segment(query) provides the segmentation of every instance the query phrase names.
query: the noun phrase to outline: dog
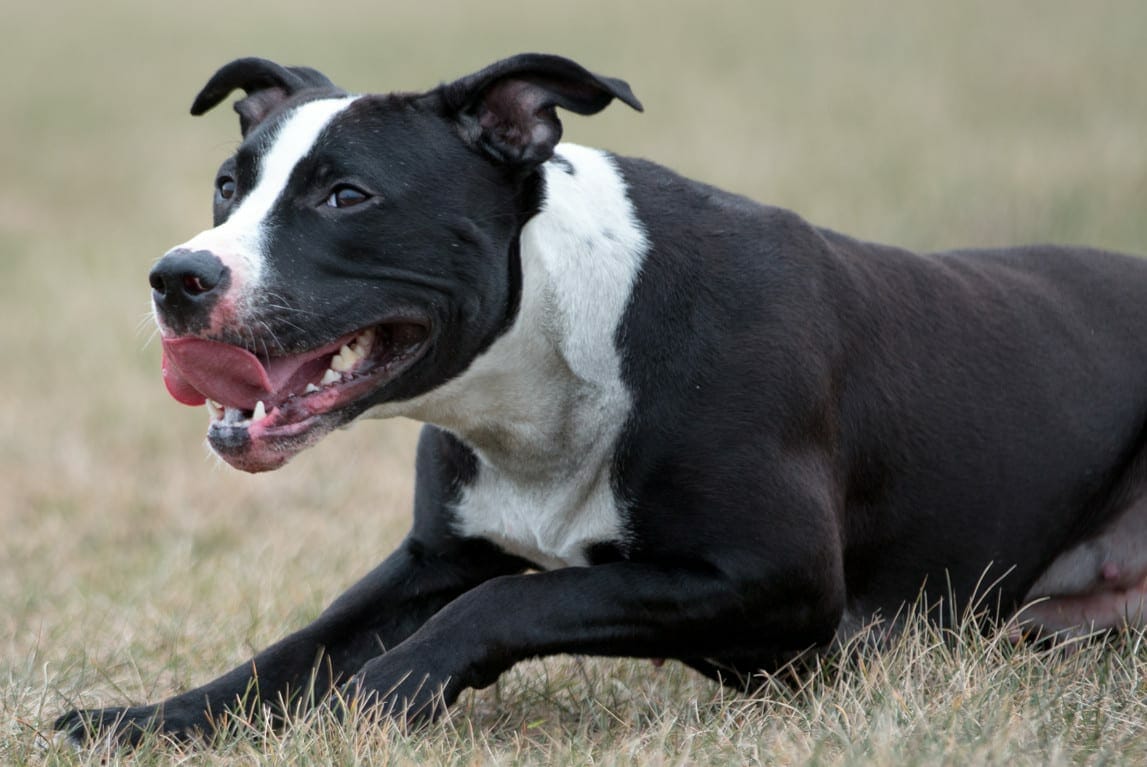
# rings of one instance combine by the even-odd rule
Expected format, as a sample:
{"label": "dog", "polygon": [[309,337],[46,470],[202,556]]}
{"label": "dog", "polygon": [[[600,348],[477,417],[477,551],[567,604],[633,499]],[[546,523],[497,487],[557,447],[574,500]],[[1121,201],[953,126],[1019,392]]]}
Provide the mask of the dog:
{"label": "dog", "polygon": [[561,653],[674,659],[726,684],[749,689],[764,671],[840,645],[875,619],[889,624],[927,588],[934,619],[989,604],[993,619],[1043,637],[1143,623],[1147,576],[1147,261],[1099,250],[1047,246],[921,254],[863,242],[643,161],[562,142],[561,110],[592,116],[615,100],[642,110],[629,85],[557,56],[523,53],[426,92],[352,96],[312,69],[245,57],[220,68],[194,100],[192,115],[204,114],[237,90],[242,141],[215,180],[214,226],[165,254],[148,275],[162,340],[164,384],[176,401],[209,409],[208,442],[223,460],[248,473],[277,469],[332,430],[360,418],[405,416],[421,420],[412,530],[396,551],[309,624],[213,681],[155,705],[69,712],[55,726],[79,741],[100,734],[131,744],[150,730],[178,738],[214,731],[222,713],[287,715],[286,706],[353,700],[407,724],[433,721],[464,689],[487,686],[518,661]]}

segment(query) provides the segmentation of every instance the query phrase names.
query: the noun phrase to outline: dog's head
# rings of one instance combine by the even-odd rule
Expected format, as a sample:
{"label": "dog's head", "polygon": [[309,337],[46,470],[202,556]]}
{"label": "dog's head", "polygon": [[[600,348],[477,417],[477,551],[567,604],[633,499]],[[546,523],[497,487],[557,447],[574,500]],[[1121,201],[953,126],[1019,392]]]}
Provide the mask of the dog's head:
{"label": "dog's head", "polygon": [[220,68],[195,99],[191,113],[204,114],[238,88],[248,95],[236,103],[243,140],[218,171],[215,182],[214,226],[168,252],[150,272],[155,311],[163,336],[165,384],[175,399],[190,405],[209,404],[209,443],[229,464],[248,471],[270,470],[374,406],[415,397],[460,374],[513,320],[519,292],[518,232],[541,202],[539,166],[551,157],[562,131],[554,108],[595,114],[616,98],[641,109],[625,82],[593,75],[569,59],[526,53],[425,93],[350,96],[313,69],[284,67],[262,59],[240,59]]}

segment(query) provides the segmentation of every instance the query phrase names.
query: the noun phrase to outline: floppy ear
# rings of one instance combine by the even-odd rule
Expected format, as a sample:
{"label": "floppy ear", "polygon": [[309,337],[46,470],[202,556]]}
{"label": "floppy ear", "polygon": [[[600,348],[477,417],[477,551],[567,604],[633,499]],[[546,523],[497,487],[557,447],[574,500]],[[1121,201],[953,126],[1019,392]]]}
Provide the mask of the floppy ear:
{"label": "floppy ear", "polygon": [[643,109],[626,82],[619,79],[595,75],[569,59],[546,54],[522,54],[498,62],[474,74],[440,87],[435,93],[440,97],[447,112],[455,115],[464,138],[502,163],[521,168],[530,167],[549,159],[562,134],[562,126],[556,115],[555,106],[583,115],[594,114],[602,110],[616,97],[638,111]]}
{"label": "floppy ear", "polygon": [[217,105],[236,89],[243,89],[248,96],[234,103],[234,109],[239,115],[242,135],[246,136],[250,130],[261,122],[277,107],[296,93],[308,89],[324,89],[339,91],[328,78],[316,70],[304,67],[286,67],[265,59],[250,57],[235,60],[220,68],[211,78],[196,97],[191,108],[191,115],[202,115]]}

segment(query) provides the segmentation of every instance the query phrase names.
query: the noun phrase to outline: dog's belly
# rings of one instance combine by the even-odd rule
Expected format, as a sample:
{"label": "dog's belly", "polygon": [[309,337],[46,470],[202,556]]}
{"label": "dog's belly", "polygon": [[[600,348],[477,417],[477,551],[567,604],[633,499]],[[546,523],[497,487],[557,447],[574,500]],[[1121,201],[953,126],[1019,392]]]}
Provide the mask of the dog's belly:
{"label": "dog's belly", "polygon": [[1132,503],[1098,534],[1087,539],[1057,557],[1028,593],[1025,601],[1033,602],[1019,613],[1018,620],[1046,632],[1075,635],[1127,625],[1140,626],[1147,624],[1147,498],[1140,498]]}
{"label": "dog's belly", "polygon": [[588,565],[587,551],[595,544],[623,542],[624,529],[620,507],[610,486],[608,462],[556,481],[551,477],[531,479],[511,475],[486,464],[481,465],[475,481],[463,491],[454,508],[456,530],[462,535],[487,539],[508,552],[521,557],[544,569]]}

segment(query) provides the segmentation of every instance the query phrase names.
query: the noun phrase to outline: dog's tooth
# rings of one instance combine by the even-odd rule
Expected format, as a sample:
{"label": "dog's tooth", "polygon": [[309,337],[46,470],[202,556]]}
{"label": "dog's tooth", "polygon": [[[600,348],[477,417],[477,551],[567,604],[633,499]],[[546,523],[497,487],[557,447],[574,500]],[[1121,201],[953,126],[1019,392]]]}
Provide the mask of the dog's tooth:
{"label": "dog's tooth", "polygon": [[355,345],[360,359],[365,357],[372,349],[374,338],[374,329],[372,328],[358,335],[355,340]]}
{"label": "dog's tooth", "polygon": [[316,385],[312,383],[308,383],[305,389],[304,388],[304,393],[307,394],[317,392],[321,389]]}
{"label": "dog's tooth", "polygon": [[328,369],[325,373],[320,383],[324,386],[338,382],[341,378],[341,374],[332,369]]}
{"label": "dog's tooth", "polygon": [[210,399],[206,399],[206,406],[212,420],[221,420],[224,415],[224,410],[222,405]]}
{"label": "dog's tooth", "polygon": [[264,402],[260,400],[257,403],[254,409],[251,420],[256,421],[261,420],[266,417],[266,411]]}
{"label": "dog's tooth", "polygon": [[356,360],[354,354],[346,344],[340,350],[338,354],[333,357],[330,364],[331,369],[340,373],[349,370],[353,365]]}

